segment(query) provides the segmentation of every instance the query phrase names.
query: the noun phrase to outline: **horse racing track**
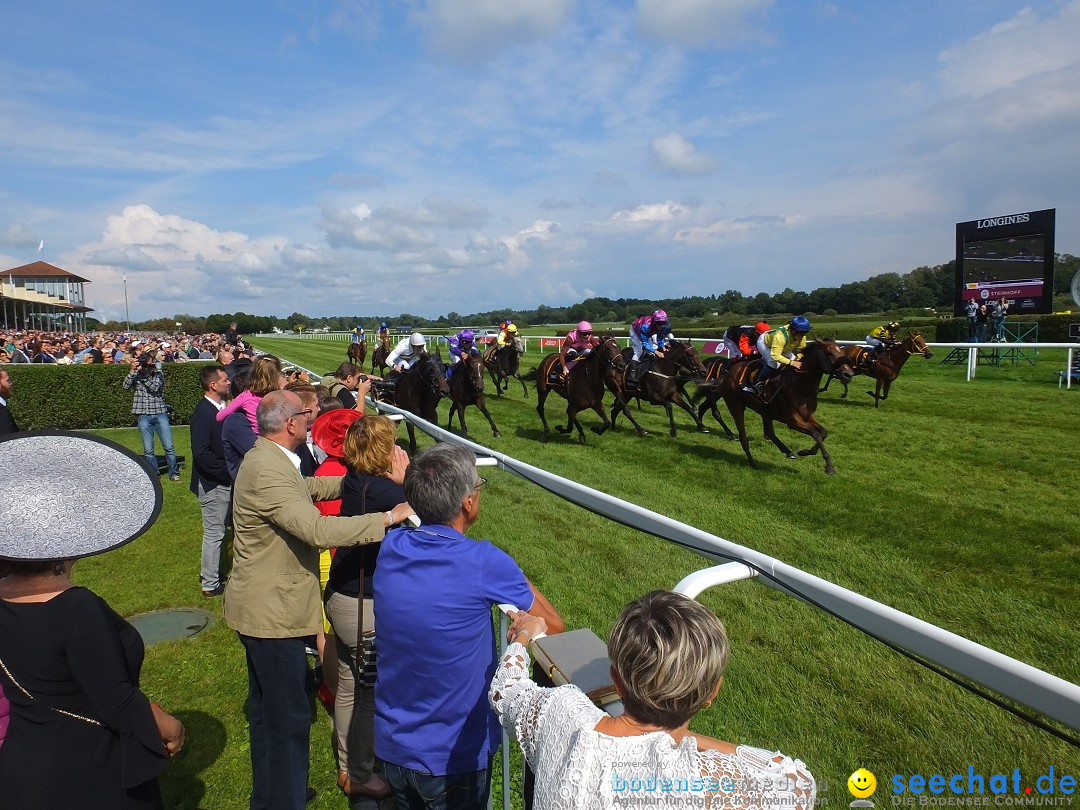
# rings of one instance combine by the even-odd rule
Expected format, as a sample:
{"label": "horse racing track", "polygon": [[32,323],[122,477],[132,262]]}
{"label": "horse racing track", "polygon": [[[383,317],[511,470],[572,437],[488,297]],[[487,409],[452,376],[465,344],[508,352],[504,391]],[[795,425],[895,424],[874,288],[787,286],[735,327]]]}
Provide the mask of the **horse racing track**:
{"label": "horse racing track", "polygon": [[[699,435],[686,415],[677,412],[678,435],[671,438],[663,408],[630,405],[649,435],[641,438],[626,424],[599,437],[586,429],[587,444],[561,434],[542,444],[533,384],[526,399],[512,386],[501,398],[488,391],[488,404],[503,436],[494,439],[486,429],[472,431],[473,441],[767,554],[1074,682],[1080,681],[1080,631],[1074,618],[1080,590],[1080,469],[1077,463],[1080,392],[1056,389],[1057,359],[1044,357],[1035,368],[980,369],[975,381],[964,383],[963,368],[913,357],[878,409],[864,391],[874,380],[857,377],[845,402],[836,386],[821,397],[816,415],[826,427],[837,476],[823,476],[818,458],[786,459],[762,436],[759,419],[748,413],[747,429],[759,471],[750,471],[741,448],[717,430]],[[734,651],[720,697],[692,725],[699,732],[789,753],[805,760],[833,803],[850,802],[843,780],[860,765],[874,772],[883,788],[892,774],[975,772],[1010,773],[1018,767],[1027,785],[1050,769],[1080,777],[1080,753],[814,608],[753,582],[740,582],[702,595],[727,625]],[[710,561],[566,504],[506,473],[492,473],[472,536],[489,538],[510,552],[563,613],[569,627],[589,626],[604,638],[621,607],[631,598],[653,588],[668,587]],[[337,366],[345,349],[316,341],[258,340],[259,347],[320,371]],[[565,402],[552,395],[547,402],[548,420],[565,424]],[[811,440],[777,427],[792,449],[807,448]],[[532,351],[522,364],[531,369],[541,354]],[[585,428],[600,421],[584,413]],[[449,404],[438,409],[444,426]]]}

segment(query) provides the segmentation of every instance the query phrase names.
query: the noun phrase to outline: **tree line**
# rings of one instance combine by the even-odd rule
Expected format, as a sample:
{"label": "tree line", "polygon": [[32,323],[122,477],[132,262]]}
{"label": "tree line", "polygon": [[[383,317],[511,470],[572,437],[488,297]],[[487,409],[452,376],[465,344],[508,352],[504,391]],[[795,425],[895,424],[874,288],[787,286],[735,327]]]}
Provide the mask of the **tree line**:
{"label": "tree line", "polygon": [[[566,307],[541,306],[528,310],[506,308],[463,314],[453,311],[432,319],[409,313],[315,317],[296,312],[285,318],[247,314],[243,312],[215,314],[203,317],[184,314],[132,324],[132,329],[168,333],[176,332],[176,322],[184,333],[224,332],[233,320],[242,334],[269,332],[276,328],[286,332],[318,328],[347,332],[359,322],[370,331],[384,319],[395,329],[422,328],[451,328],[498,323],[509,318],[522,325],[563,324],[586,320],[607,323],[628,322],[659,307],[665,309],[671,318],[680,321],[708,319],[711,315],[763,315],[777,313],[820,315],[838,315],[886,312],[908,315],[951,312],[955,291],[955,261],[931,267],[921,266],[905,274],[883,273],[861,281],[800,292],[789,287],[772,294],[762,292],[749,296],[732,289],[720,294],[659,299],[594,297]],[[1054,294],[1066,295],[1073,275],[1080,270],[1080,258],[1069,254],[1055,254]],[[106,329],[123,329],[124,323],[112,322],[99,325]]]}

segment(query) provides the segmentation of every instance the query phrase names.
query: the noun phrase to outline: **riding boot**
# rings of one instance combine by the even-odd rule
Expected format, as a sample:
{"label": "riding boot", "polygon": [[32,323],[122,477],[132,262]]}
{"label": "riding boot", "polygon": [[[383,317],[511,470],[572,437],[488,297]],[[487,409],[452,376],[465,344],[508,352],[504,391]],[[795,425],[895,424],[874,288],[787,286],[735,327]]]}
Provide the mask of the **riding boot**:
{"label": "riding boot", "polygon": [[638,384],[638,379],[641,369],[644,364],[642,360],[631,361],[627,379],[628,388],[637,388]]}

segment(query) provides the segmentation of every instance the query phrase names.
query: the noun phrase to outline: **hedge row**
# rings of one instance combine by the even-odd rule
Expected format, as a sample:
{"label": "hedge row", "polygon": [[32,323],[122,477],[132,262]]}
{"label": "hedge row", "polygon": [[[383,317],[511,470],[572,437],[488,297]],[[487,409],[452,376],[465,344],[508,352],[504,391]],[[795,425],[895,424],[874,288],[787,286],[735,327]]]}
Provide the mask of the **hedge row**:
{"label": "hedge row", "polygon": [[[127,364],[117,365],[106,364],[65,366],[49,364],[9,364],[5,366],[12,381],[12,392],[8,404],[21,429],[100,429],[136,426],[136,417],[131,411],[134,391],[123,389],[122,384],[130,368]],[[200,363],[180,363],[163,365],[166,401],[175,407],[172,424],[187,424],[202,394],[199,378]]]}

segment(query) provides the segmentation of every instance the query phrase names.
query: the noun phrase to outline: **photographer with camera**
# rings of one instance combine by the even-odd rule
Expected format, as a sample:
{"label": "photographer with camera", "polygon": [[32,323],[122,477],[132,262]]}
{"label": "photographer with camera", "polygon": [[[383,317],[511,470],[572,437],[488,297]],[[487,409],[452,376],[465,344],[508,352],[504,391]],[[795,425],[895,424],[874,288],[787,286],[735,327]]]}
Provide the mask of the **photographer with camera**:
{"label": "photographer with camera", "polygon": [[169,420],[170,407],[164,400],[164,376],[155,363],[154,354],[149,351],[130,358],[131,370],[122,383],[125,389],[134,389],[134,398],[131,412],[138,416],[138,426],[143,444],[143,454],[152,473],[158,473],[158,465],[154,447],[154,434],[159,438],[165,454],[170,482],[180,482],[178,459],[174,449]]}

